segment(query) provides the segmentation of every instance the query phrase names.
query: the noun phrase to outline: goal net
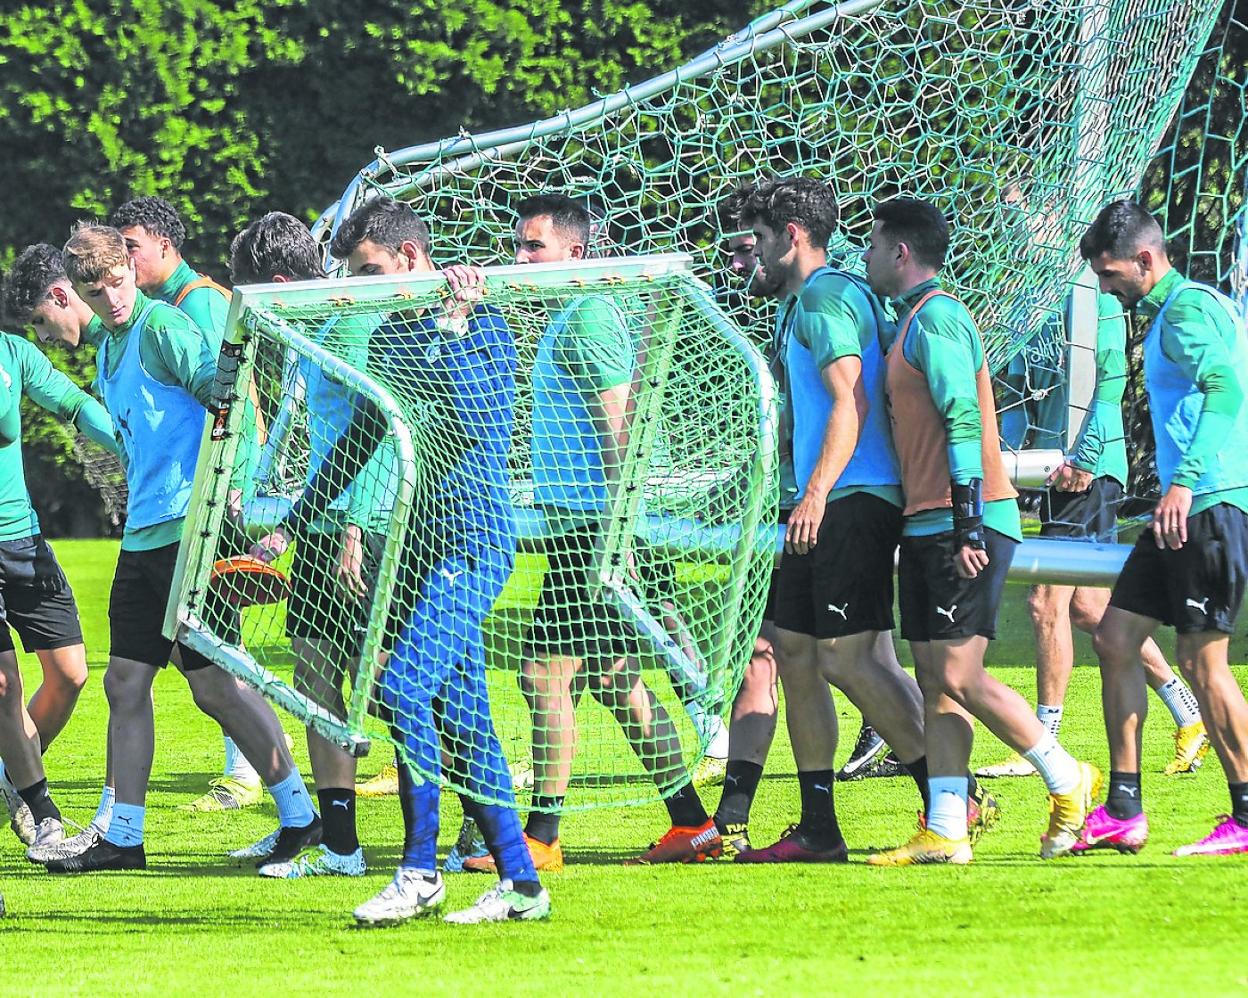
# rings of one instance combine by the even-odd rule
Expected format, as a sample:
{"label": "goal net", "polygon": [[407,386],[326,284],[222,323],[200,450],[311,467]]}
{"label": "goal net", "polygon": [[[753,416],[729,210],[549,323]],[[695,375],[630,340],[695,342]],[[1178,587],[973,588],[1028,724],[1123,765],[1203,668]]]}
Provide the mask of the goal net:
{"label": "goal net", "polygon": [[[169,626],[187,642],[332,739],[361,752],[369,740],[393,740],[415,770],[488,802],[506,800],[506,769],[482,764],[473,743],[492,721],[514,766],[529,760],[531,730],[538,774],[571,786],[568,807],[647,800],[683,785],[705,744],[711,720],[728,710],[757,632],[773,555],[771,520],[776,495],[772,383],[759,354],[725,317],[683,256],[659,256],[487,269],[484,300],[467,317],[448,302],[440,274],[257,286],[236,291],[217,392],[223,404],[203,446]],[[232,404],[235,388],[253,381],[269,434],[239,516],[231,510],[231,479],[250,406]],[[278,531],[290,546],[272,565],[289,580],[289,592],[265,573],[223,563]],[[597,412],[606,380],[623,406],[609,427]],[[443,752],[413,751],[414,731],[437,729]],[[595,379],[593,363],[619,376]]]}
{"label": "goal net", "polygon": [[[725,286],[720,201],[739,185],[768,174],[826,178],[839,195],[842,219],[832,253],[842,267],[858,270],[875,203],[902,194],[933,198],[953,223],[953,252],[945,274],[984,332],[1007,446],[1025,453],[1033,486],[1075,445],[1095,403],[1098,303],[1092,286],[1079,287],[1078,238],[1099,207],[1116,198],[1138,196],[1162,216],[1178,267],[1230,290],[1233,236],[1242,205],[1248,138],[1244,131],[1245,7],[1237,0],[853,0],[841,3],[795,0],[766,14],[682,67],[553,118],[485,134],[465,134],[384,154],[364,168],[320,221],[324,234],[364,200],[379,194],[411,201],[422,216],[439,220],[442,260],[485,262],[507,257],[517,201],[548,189],[583,198],[599,218],[599,245],[613,252],[689,252],[708,281]],[[1138,377],[1124,374],[1120,387],[1133,468],[1128,495],[1147,501],[1156,489],[1148,468],[1151,444]],[[737,297],[733,315],[756,343],[767,341],[770,306]],[[1106,332],[1126,331],[1122,318],[1101,316]]]}

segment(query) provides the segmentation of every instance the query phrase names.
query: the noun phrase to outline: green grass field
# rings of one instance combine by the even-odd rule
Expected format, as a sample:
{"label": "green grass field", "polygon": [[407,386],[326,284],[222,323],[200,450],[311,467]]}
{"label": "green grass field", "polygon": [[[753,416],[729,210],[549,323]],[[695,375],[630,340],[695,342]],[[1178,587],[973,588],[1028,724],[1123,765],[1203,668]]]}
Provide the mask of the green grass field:
{"label": "green grass field", "polygon": [[[869,848],[897,844],[912,831],[918,795],[908,778],[838,785],[838,811],[855,862],[835,868],[752,868],[716,863],[694,868],[624,868],[619,863],[665,830],[660,806],[575,813],[563,822],[568,870],[547,878],[555,909],[549,923],[464,928],[429,922],[367,933],[351,927],[350,910],[385,884],[397,862],[401,830],[396,800],[360,801],[361,834],[372,870],[362,879],[272,883],[224,862],[224,852],[268,833],[275,821],[271,804],[229,815],[189,815],[174,807],[200,791],[221,760],[220,731],[194,709],[182,678],[168,669],[156,681],[157,750],[149,804],[147,873],[57,879],[26,863],[14,836],[0,828],[0,885],[10,913],[0,924],[3,994],[349,992],[424,994],[820,993],[1026,995],[1246,992],[1242,912],[1248,900],[1248,865],[1239,859],[1177,860],[1168,851],[1209,831],[1213,815],[1227,810],[1226,786],[1213,759],[1193,777],[1161,777],[1170,746],[1171,721],[1156,699],[1146,739],[1145,790],[1155,837],[1140,857],[1098,856],[1042,864],[1035,853],[1047,813],[1039,780],[996,781],[1005,814],[967,869],[874,870],[861,863]],[[48,758],[49,777],[67,815],[85,822],[94,810],[102,777],[106,710],[101,683],[107,640],[106,600],[116,546],[103,542],[60,542],[56,547],[79,596],[93,674],[74,718]],[[756,842],[770,842],[797,814],[793,760],[782,724],[750,826]],[[1106,765],[1096,671],[1076,670],[1062,739],[1076,753]],[[1032,698],[1031,642],[1020,588],[1011,588],[995,655],[998,674]],[[448,902],[460,907],[489,885],[483,878],[449,877]],[[996,761],[1004,749],[982,731],[974,762]],[[444,852],[459,825],[454,801],[444,812]],[[847,742],[857,730],[857,714],[838,697]],[[1234,643],[1237,661],[1248,659],[1242,638]],[[310,778],[301,738],[295,755]],[[383,760],[368,759],[362,771],[373,772]]]}

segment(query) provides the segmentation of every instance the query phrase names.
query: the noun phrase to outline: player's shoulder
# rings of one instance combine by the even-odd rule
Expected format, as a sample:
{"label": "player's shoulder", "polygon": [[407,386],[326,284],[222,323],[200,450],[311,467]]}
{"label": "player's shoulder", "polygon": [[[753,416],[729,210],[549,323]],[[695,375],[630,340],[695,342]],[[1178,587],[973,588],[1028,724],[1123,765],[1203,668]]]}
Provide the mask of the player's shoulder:
{"label": "player's shoulder", "polygon": [[194,318],[181,308],[161,299],[148,299],[146,303],[136,304],[136,308],[142,307],[148,309],[144,324],[150,327],[154,325],[161,328],[199,328]]}
{"label": "player's shoulder", "polygon": [[1202,283],[1187,281],[1177,291],[1165,309],[1165,320],[1171,324],[1183,326],[1207,326],[1218,329],[1235,325],[1232,315],[1233,305],[1228,308],[1228,304],[1218,290]]}
{"label": "player's shoulder", "polygon": [[828,309],[842,309],[847,306],[854,308],[869,308],[873,295],[868,286],[860,278],[838,269],[828,267],[820,270],[804,286],[798,296],[799,305],[806,312]]}

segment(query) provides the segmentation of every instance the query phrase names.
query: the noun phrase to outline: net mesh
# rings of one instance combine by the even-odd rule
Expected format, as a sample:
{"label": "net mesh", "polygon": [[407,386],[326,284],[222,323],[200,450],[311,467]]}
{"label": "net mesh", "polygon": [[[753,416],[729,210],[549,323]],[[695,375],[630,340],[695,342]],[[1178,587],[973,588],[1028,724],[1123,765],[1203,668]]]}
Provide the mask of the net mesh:
{"label": "net mesh", "polygon": [[[1016,449],[1073,449],[1097,407],[1095,301],[1082,342],[1072,342],[1070,287],[1082,269],[1077,239],[1100,206],[1117,197],[1143,195],[1162,218],[1179,266],[1196,279],[1228,282],[1248,142],[1244,129],[1243,5],[1233,0],[983,0],[863,0],[838,4],[799,0],[765,15],[679,70],[544,122],[480,136],[468,134],[383,155],[366,169],[322,221],[326,229],[362,200],[379,193],[411,201],[422,216],[438,219],[443,259],[485,261],[509,257],[516,202],[545,188],[585,198],[600,221],[596,234],[602,252],[690,252],[708,280],[727,285],[717,252],[725,232],[716,207],[736,186],[766,174],[819,176],[839,192],[842,219],[832,255],[846,269],[858,271],[875,203],[903,193],[934,198],[953,223],[953,251],[944,276],[980,324],[994,373],[1006,444]],[[1127,493],[1139,501],[1155,496],[1147,412],[1138,375],[1099,388],[1103,402],[1119,390],[1133,469]],[[767,306],[738,296],[734,315],[761,345],[771,327]],[[1102,332],[1108,343],[1118,337],[1123,319],[1105,315]],[[1081,360],[1087,375],[1071,378]]]}
{"label": "net mesh", "polygon": [[[508,800],[508,770],[534,771],[538,794],[568,797],[567,808],[652,799],[683,784],[736,690],[758,625],[774,544],[766,525],[776,492],[769,387],[756,353],[719,312],[705,289],[672,264],[604,260],[553,276],[548,267],[488,271],[485,300],[467,317],[443,305],[439,278],[399,288],[367,281],[286,285],[279,296],[242,311],[248,335],[237,378],[252,377],[269,430],[241,521],[204,515],[228,493],[241,439],[222,432],[200,473],[202,531],[186,565],[182,607],[211,654],[335,740],[392,740],[415,770],[488,803]],[[289,583],[254,564],[224,563],[257,543],[282,555],[273,565]],[[542,283],[526,283],[525,270],[543,271]]]}

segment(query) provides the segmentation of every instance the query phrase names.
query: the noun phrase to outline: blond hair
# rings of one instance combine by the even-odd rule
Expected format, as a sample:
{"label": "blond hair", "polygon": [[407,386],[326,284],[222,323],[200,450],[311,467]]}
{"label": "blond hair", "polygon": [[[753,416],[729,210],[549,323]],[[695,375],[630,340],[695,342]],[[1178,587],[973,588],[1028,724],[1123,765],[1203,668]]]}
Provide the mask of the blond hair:
{"label": "blond hair", "polygon": [[116,268],[129,266],[129,257],[124,238],[116,228],[85,221],[76,223],[61,253],[65,272],[73,284],[91,284],[99,281]]}

